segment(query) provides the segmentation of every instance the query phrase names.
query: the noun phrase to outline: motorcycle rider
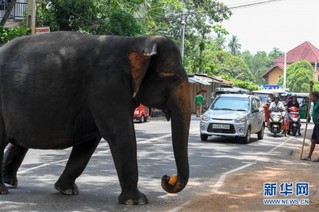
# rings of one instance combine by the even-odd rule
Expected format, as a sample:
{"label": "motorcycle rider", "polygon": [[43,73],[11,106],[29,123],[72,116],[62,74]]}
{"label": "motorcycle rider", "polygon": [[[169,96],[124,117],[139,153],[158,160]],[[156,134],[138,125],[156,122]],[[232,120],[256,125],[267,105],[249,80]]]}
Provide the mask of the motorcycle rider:
{"label": "motorcycle rider", "polygon": [[[297,100],[297,96],[295,93],[292,97],[292,98],[287,104],[287,108],[289,109],[291,107],[295,107],[300,108],[300,106]],[[298,129],[298,134],[301,135],[300,129],[301,127],[300,119],[298,122],[298,123],[300,127]]]}
{"label": "motorcycle rider", "polygon": [[294,107],[300,108],[300,106],[297,100],[297,96],[295,93],[292,97],[292,98],[289,102],[288,100],[287,107],[287,108]]}
{"label": "motorcycle rider", "polygon": [[283,118],[283,133],[285,133],[287,127],[285,113],[285,108],[284,104],[280,101],[279,96],[280,95],[276,94],[274,96],[274,101],[270,103],[269,110],[272,111],[280,111]]}
{"label": "motorcycle rider", "polygon": [[285,109],[285,108],[284,104],[280,101],[279,102],[280,98],[279,100],[279,95],[275,94],[274,97],[274,101],[270,103],[269,110],[274,111],[280,109],[283,111],[282,114],[284,113]]}

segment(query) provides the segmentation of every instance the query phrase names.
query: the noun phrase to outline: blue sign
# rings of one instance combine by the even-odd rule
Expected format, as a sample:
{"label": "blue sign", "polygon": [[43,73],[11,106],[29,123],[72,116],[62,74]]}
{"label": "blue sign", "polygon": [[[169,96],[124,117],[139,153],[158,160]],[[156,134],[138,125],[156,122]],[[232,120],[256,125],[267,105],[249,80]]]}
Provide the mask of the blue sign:
{"label": "blue sign", "polygon": [[278,89],[282,89],[282,86],[274,84],[264,84],[262,87],[262,88],[267,90]]}

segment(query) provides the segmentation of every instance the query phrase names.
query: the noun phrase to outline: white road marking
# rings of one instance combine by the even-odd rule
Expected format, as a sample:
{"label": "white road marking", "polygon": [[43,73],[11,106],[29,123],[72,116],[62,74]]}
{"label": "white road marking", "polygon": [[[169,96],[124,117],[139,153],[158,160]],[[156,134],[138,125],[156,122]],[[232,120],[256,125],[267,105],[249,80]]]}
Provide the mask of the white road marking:
{"label": "white road marking", "polygon": [[63,159],[63,160],[51,162],[50,163],[42,164],[38,166],[37,166],[27,169],[20,171],[18,171],[18,174],[25,174],[34,170],[44,167],[49,166],[53,164],[65,163],[65,162],[69,160],[67,159]]}
{"label": "white road marking", "polygon": [[[19,174],[25,174],[37,169],[43,168],[44,167],[61,163],[64,163],[68,161],[68,159],[64,159],[62,160],[51,162],[44,164],[43,164],[27,169],[16,172]],[[139,143],[150,142],[157,140],[160,140],[166,138],[171,137],[171,134],[167,134],[165,135],[149,139],[143,140],[144,141],[139,141]],[[193,128],[192,130],[191,128],[189,132],[197,131],[198,129]],[[94,156],[95,155],[91,156],[94,157]]]}

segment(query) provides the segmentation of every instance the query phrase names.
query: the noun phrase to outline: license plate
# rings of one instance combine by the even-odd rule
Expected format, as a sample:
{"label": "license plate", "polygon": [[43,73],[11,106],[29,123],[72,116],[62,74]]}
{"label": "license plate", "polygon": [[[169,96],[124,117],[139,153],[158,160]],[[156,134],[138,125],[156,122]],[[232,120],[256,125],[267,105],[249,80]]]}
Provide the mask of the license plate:
{"label": "license plate", "polygon": [[230,129],[230,125],[222,124],[213,124],[213,128],[216,129]]}

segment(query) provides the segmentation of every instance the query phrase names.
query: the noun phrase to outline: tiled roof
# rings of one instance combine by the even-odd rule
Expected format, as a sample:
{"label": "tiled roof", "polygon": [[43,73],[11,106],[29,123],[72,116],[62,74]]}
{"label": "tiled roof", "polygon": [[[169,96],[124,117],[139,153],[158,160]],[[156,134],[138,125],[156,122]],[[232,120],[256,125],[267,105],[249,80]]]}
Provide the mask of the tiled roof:
{"label": "tiled roof", "polygon": [[[286,57],[287,66],[295,62],[302,60],[306,60],[311,63],[313,64],[317,62],[318,64],[319,62],[319,49],[310,43],[311,42],[306,41],[293,49],[287,52]],[[267,70],[259,76],[262,78],[266,77],[275,67],[278,67],[282,70],[284,70],[284,54],[274,60],[274,66]]]}
{"label": "tiled roof", "polygon": [[[287,63],[288,64],[289,64],[302,60],[306,60],[312,63],[318,62],[319,64],[319,49],[317,48],[313,45],[310,42],[306,41],[293,49],[287,52],[287,57],[286,55]],[[279,63],[284,63],[284,54],[274,60],[274,65],[278,64]]]}

